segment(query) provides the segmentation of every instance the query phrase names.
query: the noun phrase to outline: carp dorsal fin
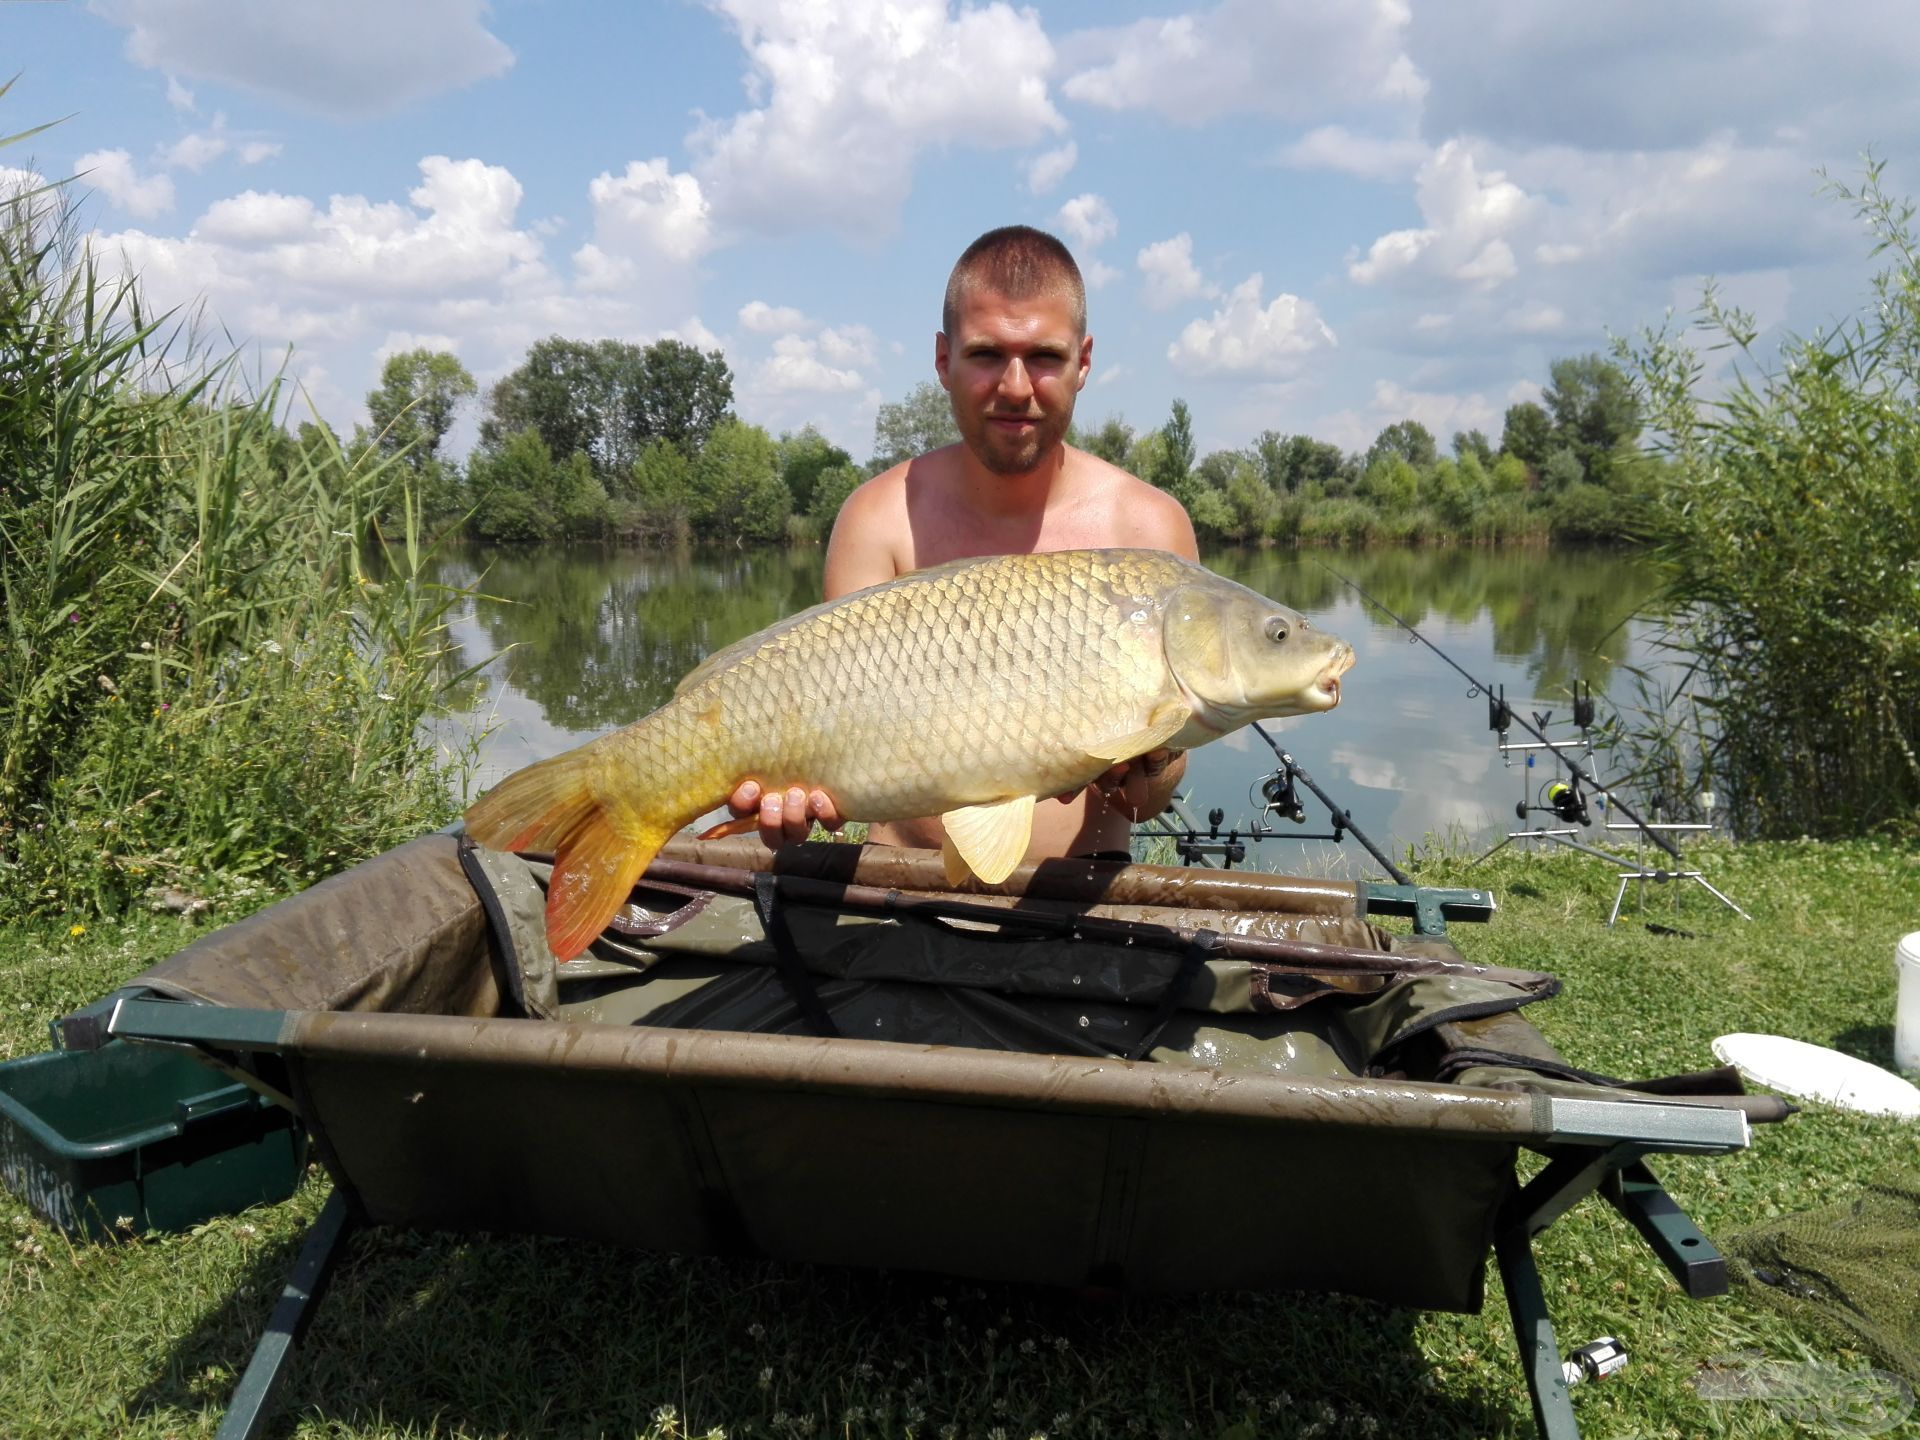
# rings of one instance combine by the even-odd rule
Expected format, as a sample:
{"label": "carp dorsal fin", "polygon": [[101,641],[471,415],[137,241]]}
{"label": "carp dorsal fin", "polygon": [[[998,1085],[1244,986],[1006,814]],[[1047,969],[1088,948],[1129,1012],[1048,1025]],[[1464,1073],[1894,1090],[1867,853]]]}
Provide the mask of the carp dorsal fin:
{"label": "carp dorsal fin", "polygon": [[1094,758],[1115,762],[1134,758],[1162,746],[1185,726],[1191,718],[1192,710],[1183,698],[1175,698],[1164,703],[1154,711],[1145,727],[1137,731],[1103,740],[1087,747],[1087,753]]}
{"label": "carp dorsal fin", "polygon": [[[990,885],[1002,881],[1023,859],[1029,846],[1035,797],[1026,795],[999,802],[965,807],[946,812],[941,816],[947,842],[943,846],[949,883],[959,883],[966,870]],[[965,871],[956,875],[954,859],[961,861]]]}

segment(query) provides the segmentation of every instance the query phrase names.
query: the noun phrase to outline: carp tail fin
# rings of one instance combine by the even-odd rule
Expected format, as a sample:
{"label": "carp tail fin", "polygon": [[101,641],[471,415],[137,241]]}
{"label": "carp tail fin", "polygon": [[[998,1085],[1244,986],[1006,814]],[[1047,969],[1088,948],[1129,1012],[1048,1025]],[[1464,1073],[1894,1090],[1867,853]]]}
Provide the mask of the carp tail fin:
{"label": "carp tail fin", "polygon": [[469,835],[490,847],[511,851],[548,851],[554,858],[546,906],[548,945],[558,960],[570,960],[584,951],[627,900],[633,885],[675,828],[669,823],[650,823],[647,817],[624,817],[617,827],[592,785],[594,758],[577,750],[534,764],[508,777],[468,809],[464,818]]}

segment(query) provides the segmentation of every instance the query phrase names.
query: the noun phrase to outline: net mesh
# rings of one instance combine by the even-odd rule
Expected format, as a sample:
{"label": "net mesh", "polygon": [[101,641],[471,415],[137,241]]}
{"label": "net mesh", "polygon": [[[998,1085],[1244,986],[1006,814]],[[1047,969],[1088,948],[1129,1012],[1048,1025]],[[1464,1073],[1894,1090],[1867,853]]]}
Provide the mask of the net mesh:
{"label": "net mesh", "polygon": [[1854,1199],[1769,1222],[1729,1237],[1725,1245],[1750,1296],[1796,1321],[1807,1320],[1839,1341],[1872,1354],[1880,1365],[1920,1386],[1920,1167],[1899,1164],[1881,1171]]}

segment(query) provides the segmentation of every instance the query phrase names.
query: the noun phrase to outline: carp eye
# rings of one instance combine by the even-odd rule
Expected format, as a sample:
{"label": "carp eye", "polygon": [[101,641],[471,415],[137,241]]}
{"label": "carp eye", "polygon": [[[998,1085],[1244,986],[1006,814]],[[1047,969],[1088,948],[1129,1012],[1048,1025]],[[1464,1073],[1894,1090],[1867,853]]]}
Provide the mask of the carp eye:
{"label": "carp eye", "polygon": [[1268,621],[1266,628],[1266,637],[1275,644],[1286,642],[1290,632],[1286,621],[1279,617],[1274,617]]}

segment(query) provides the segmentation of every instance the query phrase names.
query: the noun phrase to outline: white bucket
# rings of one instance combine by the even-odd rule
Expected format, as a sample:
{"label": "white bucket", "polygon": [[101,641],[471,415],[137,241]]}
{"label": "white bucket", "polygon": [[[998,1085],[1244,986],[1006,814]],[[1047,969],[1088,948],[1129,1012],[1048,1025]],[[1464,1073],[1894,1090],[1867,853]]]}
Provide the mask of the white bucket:
{"label": "white bucket", "polygon": [[1895,1068],[1904,1071],[1920,1070],[1920,930],[1906,935],[1899,941],[1896,952],[1898,983],[1893,1051]]}

